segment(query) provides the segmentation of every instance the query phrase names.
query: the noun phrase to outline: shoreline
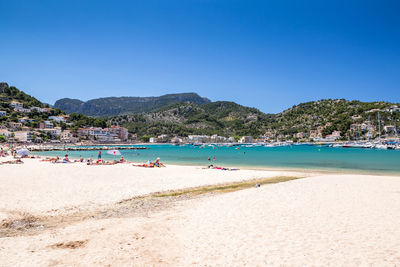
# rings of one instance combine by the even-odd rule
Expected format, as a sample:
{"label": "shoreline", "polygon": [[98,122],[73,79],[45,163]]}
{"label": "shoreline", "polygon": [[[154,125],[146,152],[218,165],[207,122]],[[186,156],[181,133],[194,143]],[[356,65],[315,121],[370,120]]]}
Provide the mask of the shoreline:
{"label": "shoreline", "polygon": [[[328,174],[345,174],[366,175],[389,176],[400,176],[400,172],[393,171],[377,170],[376,171],[372,170],[349,169],[321,168],[296,168],[281,166],[277,167],[271,166],[255,166],[251,165],[231,164],[224,164],[213,162],[206,162],[202,165],[195,163],[174,162],[170,163],[167,162],[166,164],[176,166],[185,166],[200,167],[204,168],[211,164],[215,166],[223,165],[223,167],[238,168],[242,170],[247,170],[270,171],[281,171],[296,172]],[[39,155],[43,157],[52,157],[48,155],[37,154],[38,151],[34,151],[32,155]],[[79,156],[69,155],[70,158],[75,160],[79,159]],[[54,152],[62,152],[62,150],[56,151],[39,151],[39,153]],[[131,163],[137,164],[141,164],[144,162],[137,161],[133,161]],[[107,159],[111,161],[113,159]]]}

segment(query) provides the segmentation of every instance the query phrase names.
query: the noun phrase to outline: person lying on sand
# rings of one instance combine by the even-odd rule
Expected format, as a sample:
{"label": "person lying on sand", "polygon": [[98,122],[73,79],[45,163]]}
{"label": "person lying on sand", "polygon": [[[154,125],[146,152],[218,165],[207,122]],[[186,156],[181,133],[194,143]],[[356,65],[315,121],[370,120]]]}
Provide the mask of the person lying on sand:
{"label": "person lying on sand", "polygon": [[46,157],[46,158],[40,160],[40,161],[47,162],[52,161],[57,159],[55,158]]}
{"label": "person lying on sand", "polygon": [[211,169],[226,170],[233,171],[240,170],[236,168],[229,168],[217,166],[215,166],[211,164],[212,165],[206,166],[208,167],[203,169]]}
{"label": "person lying on sand", "polygon": [[155,162],[151,162],[150,160],[146,163],[137,165],[133,164],[133,166],[140,167],[145,167],[149,168],[158,167],[167,167],[162,163],[160,162],[160,158],[157,158]]}
{"label": "person lying on sand", "polygon": [[2,164],[23,164],[24,162],[20,159],[14,159],[16,160],[4,161],[3,160]]}
{"label": "person lying on sand", "polygon": [[102,160],[99,160],[95,162],[87,162],[87,165],[114,165],[118,162],[115,160],[112,162],[110,162]]}

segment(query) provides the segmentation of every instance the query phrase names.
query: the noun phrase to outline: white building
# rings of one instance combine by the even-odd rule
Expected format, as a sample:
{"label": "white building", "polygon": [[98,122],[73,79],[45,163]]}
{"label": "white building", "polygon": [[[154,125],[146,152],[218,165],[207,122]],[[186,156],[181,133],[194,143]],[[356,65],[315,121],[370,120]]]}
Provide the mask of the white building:
{"label": "white building", "polygon": [[60,136],[60,140],[67,143],[74,143],[79,141],[79,139],[73,136],[72,132],[69,130],[65,130],[61,132]]}
{"label": "white building", "polygon": [[30,113],[31,111],[32,110],[21,107],[15,107],[14,110],[15,111],[23,113]]}
{"label": "white building", "polygon": [[46,112],[47,113],[51,111],[53,109],[51,108],[46,108],[34,107],[30,107],[30,109],[31,111],[36,110],[37,112],[44,113]]}
{"label": "white building", "polygon": [[239,143],[252,143],[253,141],[253,140],[252,136],[244,136],[239,139]]}
{"label": "white building", "polygon": [[171,139],[171,143],[173,143],[178,144],[183,142],[183,140],[181,138],[175,137]]}
{"label": "white building", "polygon": [[227,140],[228,142],[233,143],[235,142],[235,138],[233,137],[229,137]]}
{"label": "white building", "polygon": [[65,118],[62,116],[49,116],[48,119],[51,120],[52,120],[58,123],[62,122],[66,122]]}
{"label": "white building", "polygon": [[167,142],[168,140],[168,135],[164,134],[160,135],[157,137],[157,138],[159,142]]}
{"label": "white building", "polygon": [[0,111],[0,117],[8,115],[7,114],[7,112],[5,111]]}
{"label": "white building", "polygon": [[219,136],[215,134],[213,135],[212,135],[210,139],[211,139],[211,142],[217,143],[221,143],[226,142],[227,138],[225,137]]}
{"label": "white building", "polygon": [[109,132],[107,129],[98,128],[94,127],[91,127],[87,128],[80,128],[78,131],[78,135],[82,137],[84,136],[97,139],[98,141],[107,142],[111,142],[115,140],[113,139],[119,139],[117,134]]}
{"label": "white building", "polygon": [[11,107],[16,108],[23,108],[23,104],[17,101],[12,101],[10,104]]}
{"label": "white building", "polygon": [[206,135],[190,135],[188,136],[188,140],[189,142],[200,143],[205,143],[210,141],[210,137]]}
{"label": "white building", "polygon": [[0,135],[5,137],[7,138],[11,137],[12,132],[11,132],[6,129],[0,129]]}
{"label": "white building", "polygon": [[14,136],[15,140],[19,141],[20,142],[32,142],[33,140],[34,133],[29,131],[16,131],[15,133],[14,131]]}
{"label": "white building", "polygon": [[157,143],[158,141],[158,139],[154,137],[150,137],[149,140],[150,143]]}
{"label": "white building", "polygon": [[53,127],[55,128],[47,129],[43,129],[43,131],[50,134],[51,136],[56,137],[60,136],[62,131],[61,128],[62,127]]}

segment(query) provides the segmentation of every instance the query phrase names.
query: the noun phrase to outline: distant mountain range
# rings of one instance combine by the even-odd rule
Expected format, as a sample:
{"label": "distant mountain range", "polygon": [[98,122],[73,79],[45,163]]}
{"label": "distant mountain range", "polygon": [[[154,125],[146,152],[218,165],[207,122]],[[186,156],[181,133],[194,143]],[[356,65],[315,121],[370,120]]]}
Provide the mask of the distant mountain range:
{"label": "distant mountain range", "polygon": [[64,98],[56,101],[54,105],[55,108],[59,108],[67,113],[80,113],[89,116],[101,117],[108,116],[114,116],[124,114],[129,114],[153,111],[173,104],[184,102],[191,102],[197,104],[204,104],[212,102],[209,99],[202,97],[195,93],[182,93],[178,94],[169,94],[156,97],[108,97],[89,100],[85,102],[77,99]]}

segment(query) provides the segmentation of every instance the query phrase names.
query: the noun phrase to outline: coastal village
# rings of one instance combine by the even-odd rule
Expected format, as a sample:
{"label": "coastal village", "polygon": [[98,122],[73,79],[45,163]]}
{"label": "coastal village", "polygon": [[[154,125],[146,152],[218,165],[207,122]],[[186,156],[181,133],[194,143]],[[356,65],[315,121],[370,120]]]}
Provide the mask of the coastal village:
{"label": "coastal village", "polygon": [[[129,132],[127,128],[119,125],[110,125],[106,127],[95,127],[87,125],[81,125],[81,127],[72,127],[71,116],[58,109],[53,108],[48,105],[43,106],[30,106],[15,99],[7,101],[2,101],[2,107],[8,109],[0,110],[0,141],[12,143],[51,143],[55,144],[94,143],[134,143],[138,142],[159,143],[172,143],[176,144],[187,143],[242,143],[246,144],[255,143],[262,143],[269,144],[273,143],[314,142],[327,142],[384,139],[390,140],[398,138],[400,127],[396,125],[396,121],[391,124],[386,124],[379,122],[379,126],[373,123],[369,119],[365,120],[360,116],[352,116],[349,134],[345,137],[341,131],[335,130],[326,134],[326,129],[332,126],[330,122],[305,131],[286,134],[281,133],[279,129],[267,131],[258,137],[249,135],[241,136],[197,135],[180,136],[171,134],[162,134],[154,136],[139,136],[134,132]],[[372,109],[367,112],[373,114],[385,113],[400,114],[400,107],[395,104],[385,109]],[[10,86],[2,81],[0,85],[0,93]],[[34,117],[41,119],[36,121]]]}

